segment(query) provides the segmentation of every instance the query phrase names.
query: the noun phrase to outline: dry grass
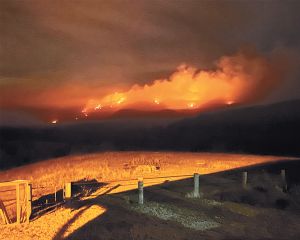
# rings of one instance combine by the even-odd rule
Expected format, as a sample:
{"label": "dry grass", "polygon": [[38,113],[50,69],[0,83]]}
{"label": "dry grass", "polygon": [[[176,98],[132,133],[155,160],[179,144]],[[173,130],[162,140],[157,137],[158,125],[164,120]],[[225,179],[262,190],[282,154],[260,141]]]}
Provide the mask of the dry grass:
{"label": "dry grass", "polygon": [[[38,189],[34,192],[36,197],[53,192],[55,185],[60,189],[65,182],[76,181],[84,179],[89,180],[95,179],[101,182],[117,181],[98,190],[96,194],[100,195],[106,192],[106,188],[112,187],[117,184],[119,180],[133,179],[127,183],[131,186],[122,186],[116,191],[125,191],[136,187],[136,179],[139,177],[160,177],[165,176],[188,175],[197,172],[204,174],[217,172],[247,166],[280,160],[282,157],[233,154],[189,153],[159,152],[107,152],[103,153],[76,156],[72,156],[48,160],[37,163],[0,172],[0,180],[5,181],[19,179],[26,179],[32,181],[33,187]],[[28,224],[17,226],[0,226],[0,239],[53,239],[54,236],[59,236],[63,239],[87,223],[96,219],[101,222],[99,215],[110,214],[110,221],[114,221],[119,218],[119,207],[116,211],[116,216],[112,215],[115,212],[111,208],[106,211],[96,199],[91,209],[84,205],[74,210],[63,208],[48,214],[44,215]],[[178,221],[181,225],[191,227],[191,222],[199,223],[194,229],[202,228],[206,230],[207,218],[186,217],[186,215],[193,215],[184,208],[173,208],[169,206],[158,205],[154,205],[149,208],[149,214],[157,217],[162,220],[175,221],[174,218],[182,217],[182,221]],[[229,211],[233,214],[237,214],[248,217],[255,216],[256,212],[250,207],[244,207],[237,204],[222,205],[212,202],[214,208],[218,207]],[[128,215],[128,222],[138,215]],[[66,230],[62,231],[62,236],[59,235],[61,230],[65,226],[67,226]],[[124,203],[128,204],[129,201],[124,201]],[[87,239],[91,235],[86,235]],[[187,201],[193,201],[188,198]],[[134,231],[140,228],[135,229],[133,224]],[[46,188],[38,188],[42,186]],[[107,233],[109,237],[111,233]],[[170,214],[166,216],[163,214]]]}
{"label": "dry grass", "polygon": [[136,179],[140,177],[148,177],[192,174],[195,172],[202,174],[217,172],[250,165],[279,160],[281,157],[232,154],[191,153],[157,152],[104,152],[104,153],[80,155],[47,160],[40,162],[0,172],[0,181],[7,181],[19,179],[23,179],[32,181],[34,188],[41,188],[35,191],[36,196],[49,193],[54,192],[54,188],[60,189],[65,182],[96,179],[97,181],[103,182],[126,179]]}
{"label": "dry grass", "polygon": [[[67,228],[59,238],[60,239],[66,238],[69,234],[73,232],[77,229],[83,226],[90,221],[103,214],[106,210],[105,208],[98,205],[87,206],[89,207],[84,206],[76,210],[61,208],[56,211],[49,214],[43,216],[43,217],[31,222],[28,224],[15,225],[7,226],[0,226],[0,239],[11,240],[34,240],[47,239],[51,240],[58,235],[61,230],[62,226],[67,225]],[[71,223],[70,219],[74,219]]]}

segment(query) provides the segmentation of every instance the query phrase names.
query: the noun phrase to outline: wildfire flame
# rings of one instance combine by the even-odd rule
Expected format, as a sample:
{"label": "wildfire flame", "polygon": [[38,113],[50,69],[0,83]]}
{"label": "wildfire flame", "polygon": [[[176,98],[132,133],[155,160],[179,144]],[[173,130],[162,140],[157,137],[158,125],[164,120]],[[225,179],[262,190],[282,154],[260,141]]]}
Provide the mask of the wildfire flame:
{"label": "wildfire flame", "polygon": [[231,105],[235,103],[234,101],[230,100],[226,102],[227,105]]}
{"label": "wildfire flame", "polygon": [[160,103],[159,99],[155,98],[153,102],[158,105],[160,104]]}
{"label": "wildfire flame", "polygon": [[278,76],[272,72],[274,68],[272,61],[256,53],[249,53],[241,52],[236,55],[223,57],[217,62],[215,70],[200,70],[194,67],[183,64],[179,66],[175,72],[167,79],[156,80],[151,84],[145,84],[144,86],[134,85],[127,91],[116,92],[97,99],[90,100],[85,106],[82,112],[86,117],[89,112],[104,110],[115,111],[119,109],[129,108],[134,109],[172,109],[176,110],[181,109],[195,109],[200,108],[211,102],[217,101],[226,105],[231,105],[235,103],[241,103],[256,100],[265,95],[276,84]]}
{"label": "wildfire flame", "polygon": [[100,104],[99,104],[93,109],[97,110],[102,109],[102,105]]}

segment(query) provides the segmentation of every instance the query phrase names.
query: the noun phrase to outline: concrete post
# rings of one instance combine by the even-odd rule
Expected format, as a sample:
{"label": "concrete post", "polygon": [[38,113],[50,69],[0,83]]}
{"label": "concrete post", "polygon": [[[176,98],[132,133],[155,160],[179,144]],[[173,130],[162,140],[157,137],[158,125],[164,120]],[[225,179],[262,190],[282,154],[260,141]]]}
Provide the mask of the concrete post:
{"label": "concrete post", "polygon": [[54,191],[55,189],[54,194],[54,200],[56,204],[57,200],[57,187],[55,185],[55,187]]}
{"label": "concrete post", "polygon": [[199,184],[199,175],[198,173],[194,173],[194,196],[195,198],[199,198],[200,197]]}
{"label": "concrete post", "polygon": [[285,169],[281,169],[281,174],[282,184],[282,188],[283,192],[286,192],[287,190],[286,174],[286,173]]}
{"label": "concrete post", "polygon": [[142,205],[144,203],[143,188],[144,183],[143,185],[143,179],[139,179],[138,182],[138,190],[139,194],[138,192],[139,195],[138,199],[138,203]]}
{"label": "concrete post", "polygon": [[72,194],[71,191],[71,182],[67,182],[69,183],[65,183],[65,187],[64,191],[65,195],[65,199],[70,199],[72,195],[70,194]]}
{"label": "concrete post", "polygon": [[242,185],[245,190],[247,187],[247,179],[248,175],[246,171],[245,170],[242,174]]}

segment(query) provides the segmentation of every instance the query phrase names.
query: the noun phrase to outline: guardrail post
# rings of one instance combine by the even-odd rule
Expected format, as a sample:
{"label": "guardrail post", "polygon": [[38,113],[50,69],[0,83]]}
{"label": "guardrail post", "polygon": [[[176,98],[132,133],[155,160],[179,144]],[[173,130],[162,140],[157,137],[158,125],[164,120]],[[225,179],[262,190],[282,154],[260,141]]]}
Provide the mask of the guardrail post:
{"label": "guardrail post", "polygon": [[144,183],[143,185],[143,179],[138,179],[138,190],[139,194],[138,198],[138,202],[141,206],[144,202],[143,189],[143,187]]}
{"label": "guardrail post", "polygon": [[247,181],[248,175],[247,171],[244,171],[242,174],[242,185],[245,190],[247,187]]}
{"label": "guardrail post", "polygon": [[195,198],[199,198],[200,197],[199,184],[199,173],[194,173],[194,194],[193,194]]}
{"label": "guardrail post", "polygon": [[283,192],[286,192],[287,190],[286,174],[286,173],[285,169],[281,169],[281,174],[282,184],[282,188]]}

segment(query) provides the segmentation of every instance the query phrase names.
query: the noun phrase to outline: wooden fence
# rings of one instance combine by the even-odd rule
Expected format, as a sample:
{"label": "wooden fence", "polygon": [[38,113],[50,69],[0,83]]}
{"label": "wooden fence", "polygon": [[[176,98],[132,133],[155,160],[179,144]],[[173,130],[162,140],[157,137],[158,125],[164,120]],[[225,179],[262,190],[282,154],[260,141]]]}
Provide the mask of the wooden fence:
{"label": "wooden fence", "polygon": [[16,181],[4,182],[0,182],[0,213],[2,220],[5,224],[28,222],[31,214],[31,199],[32,201],[31,185],[29,181],[23,180],[14,180]]}

